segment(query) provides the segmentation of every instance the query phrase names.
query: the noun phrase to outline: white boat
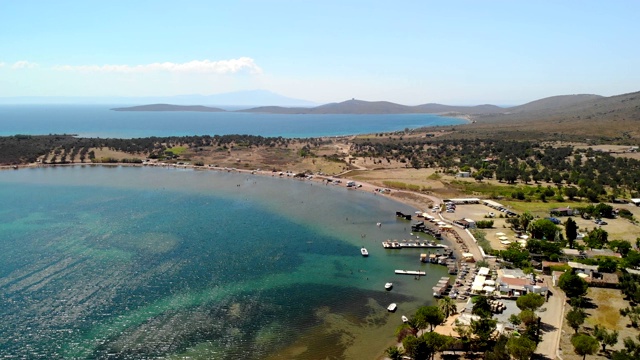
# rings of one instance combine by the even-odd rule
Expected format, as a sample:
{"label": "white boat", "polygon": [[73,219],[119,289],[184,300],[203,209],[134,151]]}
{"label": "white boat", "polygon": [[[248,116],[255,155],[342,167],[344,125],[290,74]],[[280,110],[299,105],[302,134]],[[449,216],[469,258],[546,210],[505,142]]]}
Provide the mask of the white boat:
{"label": "white boat", "polygon": [[367,257],[369,254],[366,248],[362,247],[361,250],[361,252],[362,256]]}
{"label": "white boat", "polygon": [[391,303],[387,308],[388,311],[391,312],[395,312],[397,308],[397,304],[395,303]]}
{"label": "white boat", "polygon": [[384,287],[385,287],[386,290],[391,290],[393,286],[394,285],[390,282],[387,282]]}
{"label": "white boat", "polygon": [[407,323],[408,322],[408,318],[406,316],[402,315],[402,318],[401,316],[403,323]]}

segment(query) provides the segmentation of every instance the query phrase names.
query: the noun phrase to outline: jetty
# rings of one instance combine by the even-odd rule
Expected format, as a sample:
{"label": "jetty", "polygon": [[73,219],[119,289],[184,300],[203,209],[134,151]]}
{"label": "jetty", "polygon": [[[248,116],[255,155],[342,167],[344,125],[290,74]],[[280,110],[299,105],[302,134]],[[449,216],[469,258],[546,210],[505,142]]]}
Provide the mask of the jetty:
{"label": "jetty", "polygon": [[404,270],[395,270],[395,274],[406,275],[416,275],[421,276],[426,275],[426,272],[424,271],[405,270]]}
{"label": "jetty", "polygon": [[400,218],[403,218],[407,220],[411,220],[412,219],[412,215],[408,214],[405,214],[399,211],[396,211],[396,216]]}
{"label": "jetty", "polygon": [[390,249],[413,248],[421,248],[440,249],[445,250],[450,248],[445,245],[432,242],[422,241],[405,241],[407,240],[400,241],[392,240],[382,241],[382,246],[386,249]]}

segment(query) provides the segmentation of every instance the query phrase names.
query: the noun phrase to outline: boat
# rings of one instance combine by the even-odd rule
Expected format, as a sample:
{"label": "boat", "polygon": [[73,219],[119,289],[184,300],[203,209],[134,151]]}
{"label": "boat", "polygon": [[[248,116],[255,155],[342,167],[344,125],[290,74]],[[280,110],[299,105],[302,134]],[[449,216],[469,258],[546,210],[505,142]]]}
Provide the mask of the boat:
{"label": "boat", "polygon": [[410,320],[404,315],[402,315],[402,318],[401,316],[403,323],[406,323]]}
{"label": "boat", "polygon": [[391,312],[395,312],[397,308],[397,304],[395,303],[391,303],[387,308],[388,311]]}
{"label": "boat", "polygon": [[387,282],[384,287],[385,287],[386,290],[391,290],[393,286],[394,285],[390,282]]}
{"label": "boat", "polygon": [[362,247],[361,250],[361,252],[362,256],[367,257],[369,254],[366,248]]}

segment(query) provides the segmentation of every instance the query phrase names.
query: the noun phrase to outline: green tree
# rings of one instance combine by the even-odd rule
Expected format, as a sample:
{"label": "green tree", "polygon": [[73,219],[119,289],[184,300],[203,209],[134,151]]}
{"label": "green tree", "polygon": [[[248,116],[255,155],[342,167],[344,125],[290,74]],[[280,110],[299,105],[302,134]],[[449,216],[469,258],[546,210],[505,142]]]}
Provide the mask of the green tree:
{"label": "green tree", "polygon": [[614,346],[618,341],[618,337],[619,333],[616,330],[610,331],[598,325],[595,325],[594,330],[594,334],[595,338],[599,341],[602,347],[603,353],[606,349],[606,346]]}
{"label": "green tree", "polygon": [[564,193],[569,199],[573,201],[578,194],[578,189],[572,186],[571,186],[564,188]]}
{"label": "green tree", "polygon": [[531,310],[526,309],[521,311],[518,315],[519,318],[524,325],[528,327],[532,325],[533,324],[537,323],[538,319],[538,316]]}
{"label": "green tree", "polygon": [[474,298],[474,304],[472,308],[472,314],[477,315],[483,318],[487,318],[492,316],[491,307],[486,296],[478,296]]}
{"label": "green tree", "polygon": [[493,335],[497,327],[497,320],[490,318],[481,318],[478,320],[472,320],[470,325],[472,333],[477,337],[478,344],[480,348],[485,348],[489,340]]}
{"label": "green tree", "polygon": [[516,301],[517,307],[522,310],[528,310],[535,311],[542,306],[545,302],[545,298],[538,294],[533,293],[529,293],[519,297]]}
{"label": "green tree", "polygon": [[532,238],[539,239],[554,240],[555,236],[559,229],[551,220],[547,219],[540,219],[530,223],[527,229],[531,234]]}
{"label": "green tree", "polygon": [[578,228],[577,224],[570,216],[565,223],[565,235],[567,239],[570,248],[573,248],[573,244],[576,238],[577,238]]}
{"label": "green tree", "polygon": [[435,332],[428,332],[421,336],[422,340],[427,344],[427,349],[429,349],[432,359],[437,352],[442,351],[448,348],[454,340],[452,337],[444,335],[439,334]]}
{"label": "green tree", "polygon": [[514,359],[519,360],[529,360],[533,354],[536,348],[536,343],[526,337],[519,336],[521,337],[511,337],[507,344],[507,349],[509,353]]}
{"label": "green tree", "polygon": [[507,349],[507,344],[510,338],[508,336],[501,334],[496,341],[494,345],[490,350],[486,351],[484,356],[484,360],[512,360]]}
{"label": "green tree", "polygon": [[458,336],[460,340],[464,350],[469,352],[472,341],[472,336],[473,334],[470,326],[463,324],[456,319],[454,329]]}
{"label": "green tree", "polygon": [[614,260],[610,258],[605,258],[598,263],[598,272],[610,273],[614,273],[616,271],[617,267],[617,262]]}
{"label": "green tree", "polygon": [[584,322],[586,318],[586,314],[583,309],[577,308],[572,308],[571,310],[567,312],[566,317],[567,323],[570,327],[574,329],[576,335],[580,327]]}
{"label": "green tree", "polygon": [[587,293],[588,285],[586,281],[570,271],[566,271],[563,275],[560,276],[558,284],[560,288],[564,291],[568,298],[575,298],[583,296]]}
{"label": "green tree", "polygon": [[419,325],[421,329],[425,329],[427,324],[430,326],[430,331],[433,331],[434,326],[440,325],[445,319],[444,314],[441,309],[437,306],[425,306],[418,309],[415,316],[416,320]]}
{"label": "green tree", "polygon": [[509,320],[509,322],[516,326],[518,326],[522,323],[522,319],[516,314],[511,314],[508,320]]}
{"label": "green tree", "polygon": [[632,246],[630,242],[623,240],[613,240],[608,242],[608,247],[611,249],[621,254],[623,258],[627,256],[630,251],[632,250]]}
{"label": "green tree", "polygon": [[608,218],[613,218],[613,206],[602,203],[599,203],[599,204],[595,206],[594,213],[597,216]]}
{"label": "green tree", "polygon": [[583,240],[587,246],[593,249],[601,249],[607,244],[608,240],[608,235],[607,231],[601,228],[596,228],[591,231],[588,234]]}
{"label": "green tree", "polygon": [[404,354],[402,350],[396,346],[391,346],[385,350],[385,354],[392,360],[401,360]]}
{"label": "green tree", "polygon": [[447,318],[452,314],[456,314],[457,312],[457,306],[455,302],[450,297],[446,296],[444,297],[438,301],[438,306],[443,313],[445,318]]}
{"label": "green tree", "polygon": [[571,342],[574,347],[574,352],[579,355],[583,355],[583,360],[586,359],[586,355],[591,355],[595,354],[598,350],[599,343],[596,339],[588,335],[582,334],[577,334],[572,337]]}

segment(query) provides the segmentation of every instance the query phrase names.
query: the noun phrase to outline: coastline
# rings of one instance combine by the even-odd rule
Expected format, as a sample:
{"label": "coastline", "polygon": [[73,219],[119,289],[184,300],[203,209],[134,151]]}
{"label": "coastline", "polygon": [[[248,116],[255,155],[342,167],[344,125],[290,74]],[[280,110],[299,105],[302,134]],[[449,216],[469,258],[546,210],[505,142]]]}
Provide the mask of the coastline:
{"label": "coastline", "polygon": [[[309,181],[317,183],[330,182],[336,180],[343,181],[338,185],[331,186],[346,186],[347,182],[355,180],[339,175],[334,176],[322,175],[315,175],[311,178],[295,178],[292,173],[287,173],[264,170],[255,170],[210,166],[204,166],[169,164],[157,163],[78,163],[56,164],[36,164],[5,166],[0,166],[0,170],[15,170],[25,168],[78,166],[131,167],[157,167],[183,169],[191,169],[195,171],[203,171],[234,172],[241,174],[293,179],[301,181]],[[415,211],[427,212],[429,205],[442,204],[443,200],[435,196],[406,190],[391,190],[390,194],[385,194],[376,190],[381,187],[359,180],[355,182],[362,187],[353,187],[351,191],[363,191],[386,197],[401,204],[409,206]],[[468,236],[467,232],[454,226],[452,229],[458,234],[458,238],[462,239],[464,243],[459,243],[449,235],[443,234],[448,246],[452,248],[458,259],[462,258],[463,251],[462,246],[466,246],[473,255],[476,262],[483,259],[479,247],[472,238]],[[451,221],[438,212],[440,220],[453,225]],[[389,209],[390,212],[395,212],[395,209]]]}

